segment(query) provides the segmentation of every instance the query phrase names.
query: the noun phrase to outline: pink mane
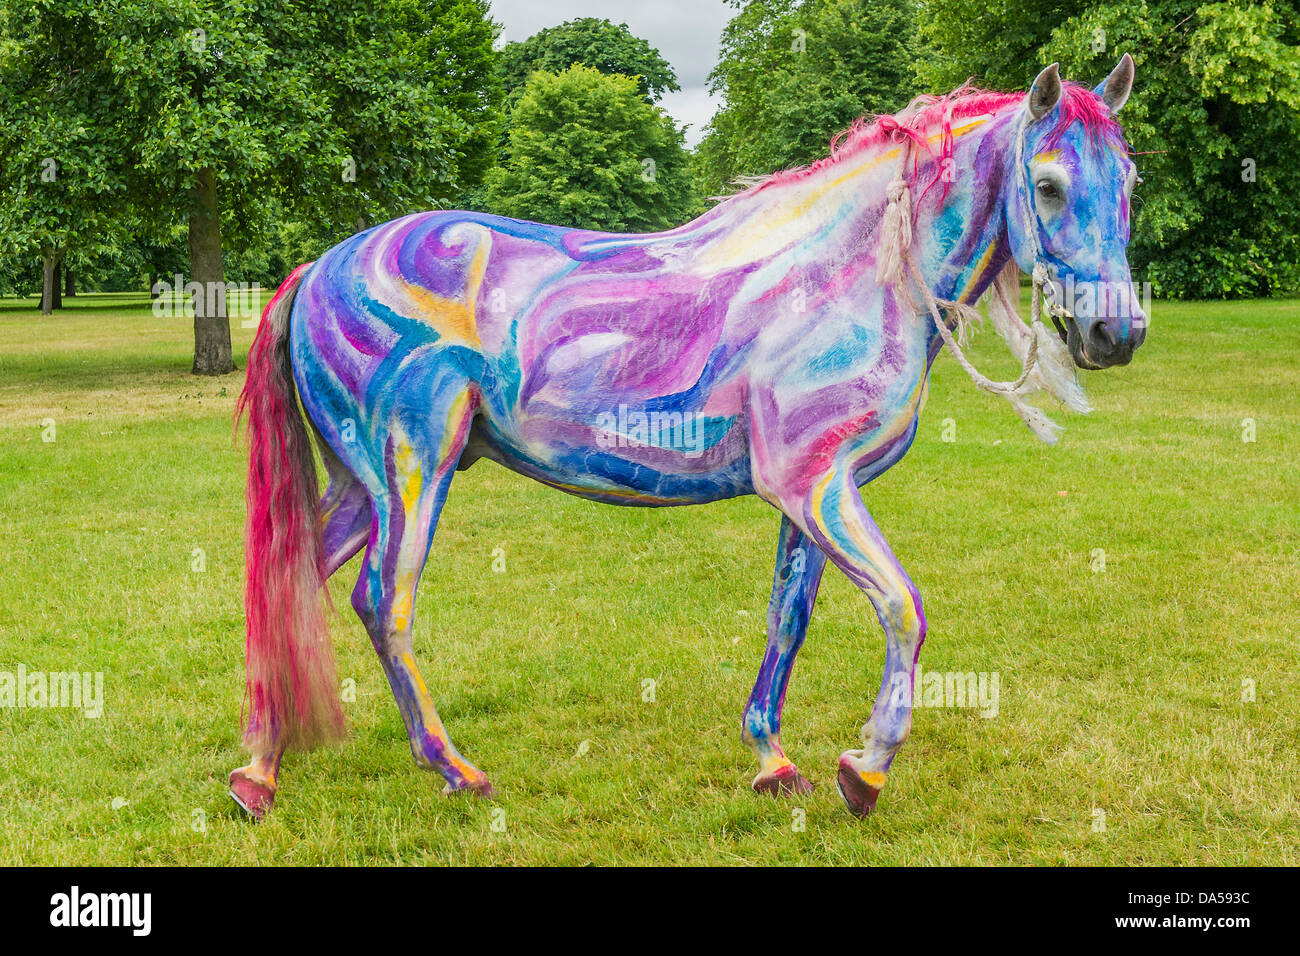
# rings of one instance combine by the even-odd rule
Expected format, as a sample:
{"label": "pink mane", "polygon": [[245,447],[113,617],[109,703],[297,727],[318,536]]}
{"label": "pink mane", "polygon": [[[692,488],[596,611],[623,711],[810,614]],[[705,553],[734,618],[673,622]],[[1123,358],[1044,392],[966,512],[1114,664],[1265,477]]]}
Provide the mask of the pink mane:
{"label": "pink mane", "polygon": [[[926,193],[939,180],[945,159],[952,155],[952,122],[969,117],[998,113],[1021,104],[1027,93],[999,93],[976,88],[967,83],[945,95],[920,95],[898,114],[861,117],[831,140],[829,156],[802,167],[779,171],[754,184],[751,191],[804,179],[847,158],[875,148],[910,140],[916,149],[908,178],[910,186],[914,186],[918,170],[917,154],[923,151],[935,161],[935,176],[925,188]],[[1101,99],[1088,89],[1070,82],[1064,82],[1057,120],[1046,141],[1053,147],[1073,123],[1081,121],[1092,142],[1124,142],[1119,126]],[[928,137],[934,127],[941,127],[942,135],[937,154]],[[949,184],[944,183],[945,195]]]}

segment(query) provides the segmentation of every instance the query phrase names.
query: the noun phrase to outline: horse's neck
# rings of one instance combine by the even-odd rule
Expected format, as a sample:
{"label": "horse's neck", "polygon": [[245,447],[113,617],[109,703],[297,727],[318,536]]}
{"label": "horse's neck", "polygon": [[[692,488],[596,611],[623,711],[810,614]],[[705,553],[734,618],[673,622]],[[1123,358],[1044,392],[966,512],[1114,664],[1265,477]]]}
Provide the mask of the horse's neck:
{"label": "horse's neck", "polygon": [[940,183],[935,185],[930,194],[944,198],[919,202],[912,252],[923,280],[937,299],[974,304],[993,282],[1011,256],[1005,203],[1007,180],[1014,167],[1014,114],[1003,114],[990,119],[954,141],[953,168],[955,176],[945,197]]}
{"label": "horse's neck", "polygon": [[[938,159],[912,147],[888,146],[851,155],[793,179],[757,192],[742,213],[742,221],[796,221],[807,240],[792,246],[792,255],[814,269],[819,258],[836,267],[851,258],[878,254],[889,183],[900,175],[904,164],[919,163],[909,191],[915,214],[909,257],[935,298],[973,303],[985,291],[1011,255],[1005,215],[1004,178],[1012,164],[1014,115],[1000,114],[978,124],[959,125],[952,158],[953,182],[936,181]],[[874,290],[875,268],[861,269],[853,288],[843,290],[849,296],[870,296]]]}

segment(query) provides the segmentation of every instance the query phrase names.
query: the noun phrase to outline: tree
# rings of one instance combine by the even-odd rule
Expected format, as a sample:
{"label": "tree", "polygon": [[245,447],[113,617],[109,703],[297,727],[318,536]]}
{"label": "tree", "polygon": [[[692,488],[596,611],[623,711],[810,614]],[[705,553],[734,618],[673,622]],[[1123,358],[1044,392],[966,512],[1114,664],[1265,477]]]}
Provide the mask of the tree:
{"label": "tree", "polygon": [[710,77],[710,88],[724,100],[724,107],[716,114],[698,151],[697,174],[705,191],[720,192],[737,176],[769,173],[780,168],[805,164],[826,155],[831,137],[865,114],[897,111],[915,94],[914,65],[916,54],[913,0],[732,0],[739,10],[723,32],[720,60]]}
{"label": "tree", "polygon": [[[296,211],[334,225],[343,236],[362,223],[437,204],[453,194],[461,178],[482,169],[483,125],[492,120],[499,95],[491,68],[494,31],[485,0],[372,0],[364,10],[351,3],[284,0],[263,4],[257,17],[249,16],[245,0],[173,0],[164,7],[151,0],[122,0],[105,26],[111,38],[108,56],[130,91],[131,118],[141,131],[140,170],[188,217],[191,279],[208,290],[223,288],[223,223],[239,242],[250,242],[267,223],[268,198],[279,197]],[[220,373],[231,369],[229,325],[221,295],[195,304],[195,373]]]}
{"label": "tree", "polygon": [[[93,235],[102,219],[120,220],[102,197],[119,194],[119,177],[137,227],[164,242],[177,218],[186,221],[191,279],[207,292],[194,297],[195,373],[218,374],[232,370],[223,252],[255,244],[273,227],[268,210],[283,208],[345,236],[361,223],[440,204],[485,172],[495,138],[500,96],[492,47],[496,34],[485,0],[372,0],[363,7],[341,0],[144,0],[5,3],[0,63],[6,88],[26,97],[4,108],[6,142],[27,140],[0,209],[0,224],[20,223],[24,240],[44,234],[49,259]],[[62,157],[69,187],[55,199],[38,191],[26,168],[44,156]]]}
{"label": "tree", "polygon": [[1060,3],[1022,0],[926,0],[922,15],[923,31],[938,53],[921,70],[939,88],[975,74],[991,86],[1022,89],[1044,64],[1058,59],[1063,75],[1088,83],[1100,81],[1123,51],[1131,52],[1138,67],[1134,93],[1121,118],[1145,184],[1135,193],[1132,262],[1160,294],[1184,297],[1247,296],[1290,293],[1300,289],[1300,204],[1288,176],[1300,138],[1300,5],[1293,0],[1260,3],[1157,0]]}
{"label": "tree", "polygon": [[70,252],[86,258],[113,252],[124,238],[121,221],[127,183],[126,132],[118,123],[124,103],[111,84],[105,84],[95,48],[84,41],[94,26],[94,0],[66,0],[57,4],[6,0],[0,6],[0,254],[16,259],[39,256],[43,268],[41,311],[46,315],[59,306],[64,289],[59,277]]}
{"label": "tree", "polygon": [[512,112],[506,165],[489,173],[487,203],[493,211],[514,217],[607,231],[651,231],[673,226],[688,197],[688,165],[681,131],[666,113],[643,97],[636,80],[625,76],[610,75],[578,63],[558,74],[533,72]]}
{"label": "tree", "polygon": [[578,63],[607,74],[616,74],[636,78],[640,94],[652,102],[660,99],[665,92],[680,89],[673,69],[647,41],[632,34],[626,24],[616,25],[605,19],[579,18],[540,31],[524,41],[510,43],[502,50],[499,69],[508,99],[517,99],[532,73],[539,70],[557,74]]}
{"label": "tree", "polygon": [[[670,64],[645,40],[632,34],[626,24],[615,24],[600,18],[580,18],[542,30],[523,41],[507,44],[501,52],[496,67],[504,90],[505,102],[496,148],[496,166],[508,165],[511,116],[532,74],[538,72],[559,73],[578,63],[604,73],[635,78],[640,94],[649,102],[655,102],[666,92],[680,89]],[[464,190],[459,200],[465,208],[494,211],[485,185]]]}

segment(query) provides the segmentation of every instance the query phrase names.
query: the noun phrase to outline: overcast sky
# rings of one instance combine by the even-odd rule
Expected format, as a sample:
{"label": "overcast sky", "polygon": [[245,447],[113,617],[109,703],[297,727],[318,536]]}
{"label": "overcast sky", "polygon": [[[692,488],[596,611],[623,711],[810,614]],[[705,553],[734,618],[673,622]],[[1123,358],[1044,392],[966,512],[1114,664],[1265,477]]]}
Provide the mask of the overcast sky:
{"label": "overcast sky", "polygon": [[674,68],[682,91],[666,94],[659,103],[681,124],[689,124],[686,135],[687,145],[693,147],[701,139],[703,128],[712,116],[716,106],[706,88],[707,77],[716,62],[720,33],[735,10],[720,0],[491,0],[493,18],[502,25],[503,42],[523,40],[543,28],[581,17],[600,17],[616,23],[626,23],[633,34],[647,40]]}

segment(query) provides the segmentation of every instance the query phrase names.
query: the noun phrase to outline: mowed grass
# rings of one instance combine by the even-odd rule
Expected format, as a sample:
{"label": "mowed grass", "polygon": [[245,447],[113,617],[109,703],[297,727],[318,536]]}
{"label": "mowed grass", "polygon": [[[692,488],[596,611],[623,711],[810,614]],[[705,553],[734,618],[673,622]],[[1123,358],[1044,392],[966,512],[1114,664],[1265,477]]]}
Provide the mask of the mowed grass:
{"label": "mowed grass", "polygon": [[[916,445],[902,462],[864,491],[868,506],[921,589],[931,626],[921,662],[928,671],[997,672],[1002,689],[996,718],[966,709],[920,709],[873,818],[851,819],[834,792],[836,757],[856,741],[879,684],[884,641],[867,600],[830,569],[785,707],[784,745],[818,790],[793,802],[755,796],[748,787],[757,766],[739,740],[740,715],[761,657],[778,514],[753,497],[690,509],[619,509],[570,498],[485,463],[456,478],[419,597],[416,653],[454,740],[499,787],[497,802],[441,797],[441,781],[413,766],[395,704],[349,600],[357,559],[333,580],[340,679],[356,681],[346,746],[286,758],[279,801],[267,823],[251,825],[226,797],[226,773],[244,761],[237,742],[242,693],[242,542],[244,453],[231,437],[231,411],[243,377],[193,378],[189,321],[152,316],[142,296],[78,296],[64,312],[42,319],[30,299],[0,304],[0,670],[102,671],[106,713],[97,721],[67,709],[0,709],[0,863],[13,864],[1295,864],[1300,853],[1300,493],[1300,306],[1296,302],[1156,303],[1150,338],[1129,368],[1084,375],[1096,413],[1057,416],[1068,427],[1054,450],[1037,443],[1003,402],[978,392],[947,355],[938,360]],[[982,369],[1009,376],[1013,364],[990,331],[973,350]],[[252,332],[234,325],[240,367]],[[44,420],[54,419],[55,441],[42,441]]]}

